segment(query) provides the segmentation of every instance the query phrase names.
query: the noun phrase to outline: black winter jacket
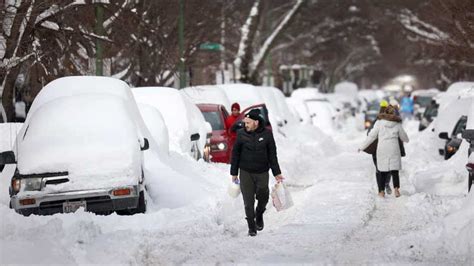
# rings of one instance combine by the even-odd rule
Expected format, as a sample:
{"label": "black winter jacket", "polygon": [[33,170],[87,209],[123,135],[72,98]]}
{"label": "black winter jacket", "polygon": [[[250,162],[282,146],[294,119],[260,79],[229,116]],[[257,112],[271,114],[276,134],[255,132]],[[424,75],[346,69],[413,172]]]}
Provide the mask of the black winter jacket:
{"label": "black winter jacket", "polygon": [[271,168],[272,172],[274,176],[281,174],[280,168],[278,163],[276,147],[272,132],[264,127],[260,127],[254,132],[248,132],[244,129],[237,130],[237,136],[236,141],[233,147],[231,162],[231,176],[237,176],[239,168],[251,173],[262,173],[266,172]]}

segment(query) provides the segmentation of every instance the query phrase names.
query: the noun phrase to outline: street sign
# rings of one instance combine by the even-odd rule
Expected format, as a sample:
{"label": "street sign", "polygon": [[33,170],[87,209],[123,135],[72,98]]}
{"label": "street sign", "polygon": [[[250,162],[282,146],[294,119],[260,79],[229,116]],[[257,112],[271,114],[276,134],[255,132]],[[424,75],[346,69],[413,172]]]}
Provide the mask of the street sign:
{"label": "street sign", "polygon": [[222,49],[222,48],[221,44],[217,43],[208,42],[200,44],[199,48],[200,50],[217,51],[221,51]]}

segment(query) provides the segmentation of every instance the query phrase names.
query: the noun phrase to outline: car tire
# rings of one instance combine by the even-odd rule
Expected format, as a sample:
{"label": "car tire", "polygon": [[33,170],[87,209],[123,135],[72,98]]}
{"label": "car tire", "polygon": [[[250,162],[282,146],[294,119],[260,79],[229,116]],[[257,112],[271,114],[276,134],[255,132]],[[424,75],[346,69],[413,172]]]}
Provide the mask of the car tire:
{"label": "car tire", "polygon": [[137,208],[132,211],[135,213],[145,213],[147,208],[146,207],[147,203],[146,202],[145,195],[145,191],[141,191],[140,194]]}
{"label": "car tire", "polygon": [[145,213],[147,208],[146,207],[147,203],[146,205],[145,192],[143,191],[141,191],[139,195],[138,203],[137,208],[132,209],[118,210],[115,212],[119,215],[133,215],[139,213]]}

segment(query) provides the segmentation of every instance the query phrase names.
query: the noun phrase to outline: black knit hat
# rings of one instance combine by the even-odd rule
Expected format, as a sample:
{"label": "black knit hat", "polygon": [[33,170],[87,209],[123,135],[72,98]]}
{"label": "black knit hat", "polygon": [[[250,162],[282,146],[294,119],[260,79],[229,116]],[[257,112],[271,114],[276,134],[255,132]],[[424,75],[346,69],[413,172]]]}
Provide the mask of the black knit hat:
{"label": "black knit hat", "polygon": [[264,119],[259,109],[252,109],[249,113],[244,116],[253,120],[259,121],[261,124],[264,120]]}

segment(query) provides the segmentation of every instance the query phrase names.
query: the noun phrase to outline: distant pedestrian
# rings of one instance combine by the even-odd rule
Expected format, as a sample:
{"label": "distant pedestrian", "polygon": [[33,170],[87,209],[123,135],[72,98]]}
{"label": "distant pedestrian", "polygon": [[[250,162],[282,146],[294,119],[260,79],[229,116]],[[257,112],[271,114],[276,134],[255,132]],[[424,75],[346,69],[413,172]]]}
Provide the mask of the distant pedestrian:
{"label": "distant pedestrian", "polygon": [[[380,179],[381,172],[378,170],[377,165],[377,158],[376,153],[373,153],[372,156],[373,160],[376,170],[376,180]],[[390,175],[386,178],[385,183],[385,191],[387,194],[391,194],[392,192],[390,185],[391,177]],[[388,106],[389,105],[387,101],[386,100],[382,100],[380,103],[379,115],[383,114]],[[376,118],[369,129],[368,128],[367,136],[373,128],[376,122],[377,122],[377,118]]]}
{"label": "distant pedestrian", "polygon": [[[245,128],[237,130],[237,138],[232,152],[231,167],[230,172],[234,183],[238,178],[239,168],[240,170],[240,185],[245,207],[245,212],[249,230],[248,235],[255,236],[258,230],[263,230],[264,225],[263,218],[263,214],[269,199],[269,169],[271,169],[273,174],[278,182],[283,180],[278,162],[276,145],[271,131],[265,128],[264,118],[258,109],[253,109],[244,117]],[[255,210],[255,199],[259,202]]]}
{"label": "distant pedestrian", "polygon": [[403,119],[411,119],[413,115],[414,111],[414,101],[409,93],[407,93],[401,100],[401,108],[400,106],[401,115]]}
{"label": "distant pedestrian", "polygon": [[228,129],[232,128],[232,127],[236,121],[236,120],[240,114],[240,105],[236,102],[232,104],[231,109],[231,115],[230,115],[227,117],[225,122]]}
{"label": "distant pedestrian", "polygon": [[385,181],[390,174],[393,179],[393,183],[396,197],[400,196],[399,187],[400,189],[399,171],[402,167],[401,162],[401,146],[399,140],[408,143],[409,139],[405,131],[402,126],[400,117],[396,115],[396,108],[389,104],[384,113],[379,115],[376,123],[359,150],[364,150],[376,140],[378,141],[376,150],[377,164],[377,168],[380,172],[380,176],[377,176],[377,181],[379,196],[384,197]]}

